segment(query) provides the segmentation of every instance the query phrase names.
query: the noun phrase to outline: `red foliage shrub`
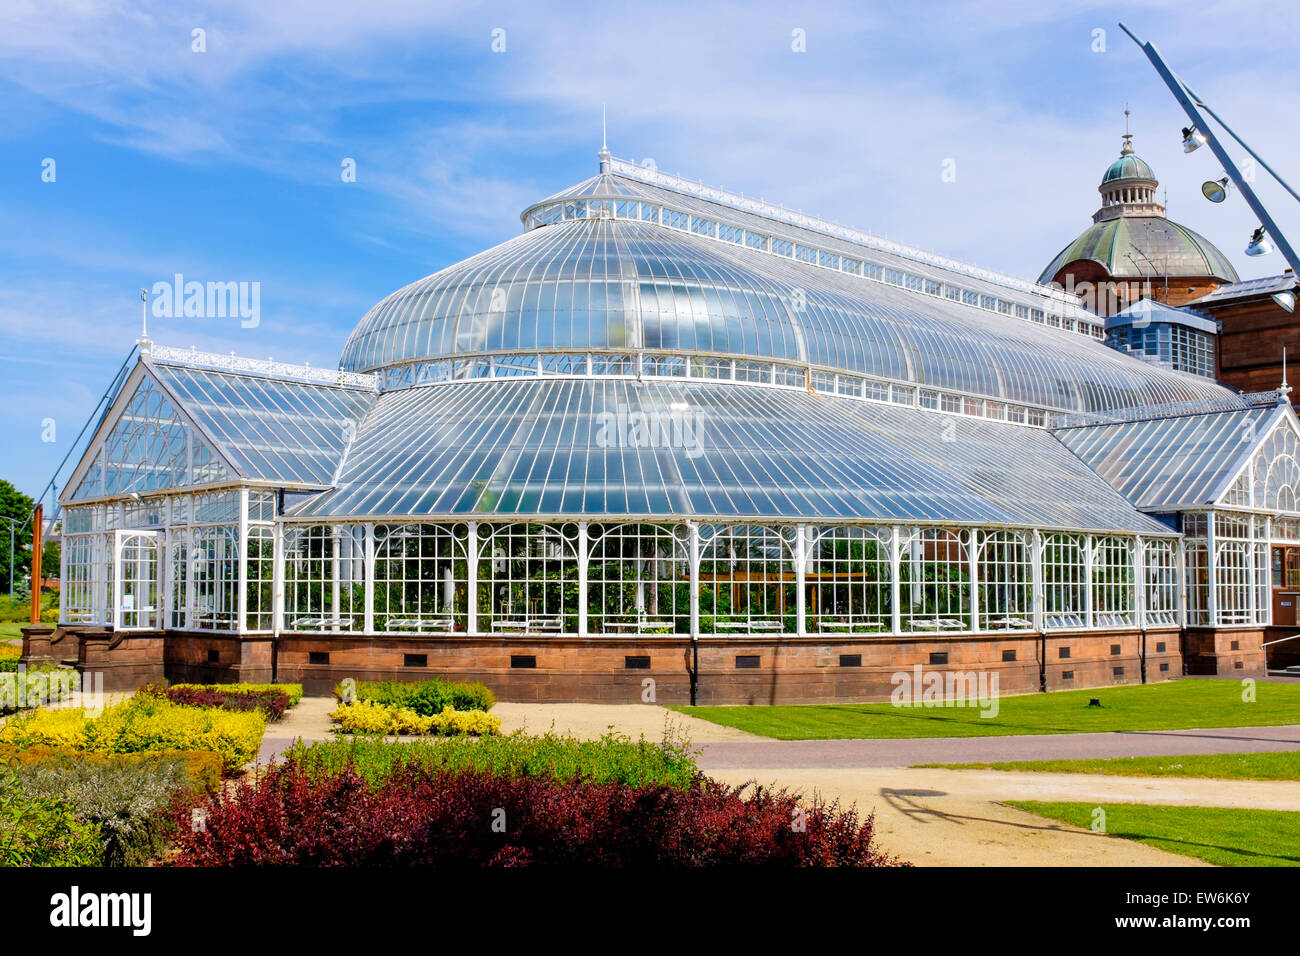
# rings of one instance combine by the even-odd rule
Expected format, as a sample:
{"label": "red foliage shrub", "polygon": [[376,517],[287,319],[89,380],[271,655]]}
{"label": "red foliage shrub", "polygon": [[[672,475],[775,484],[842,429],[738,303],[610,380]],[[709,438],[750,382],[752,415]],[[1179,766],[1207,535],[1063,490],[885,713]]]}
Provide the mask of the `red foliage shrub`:
{"label": "red foliage shrub", "polygon": [[245,690],[220,690],[181,686],[164,688],[151,684],[140,689],[140,694],[165,698],[173,703],[186,706],[215,707],[238,711],[262,709],[270,721],[280,720],[289,705],[289,695],[282,691],[274,690],[249,691]]}
{"label": "red foliage shrub", "polygon": [[291,761],[201,799],[206,825],[200,830],[190,827],[191,804],[177,805],[177,865],[212,866],[271,865],[419,866],[424,865],[467,866],[525,865],[678,866],[752,865],[779,866],[879,866],[900,864],[873,845],[873,818],[860,821],[855,811],[816,801],[805,803],[785,791],[727,787],[700,775],[689,789],[555,781],[547,778],[406,770],[373,789],[349,767],[340,773],[313,779]]}

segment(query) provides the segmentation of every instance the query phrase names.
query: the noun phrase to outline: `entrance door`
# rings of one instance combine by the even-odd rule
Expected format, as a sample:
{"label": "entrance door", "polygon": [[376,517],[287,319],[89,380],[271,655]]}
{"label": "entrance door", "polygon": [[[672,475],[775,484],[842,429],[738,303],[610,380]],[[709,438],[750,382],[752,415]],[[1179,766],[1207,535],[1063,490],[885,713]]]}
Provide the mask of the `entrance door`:
{"label": "entrance door", "polygon": [[1285,547],[1275,546],[1272,550],[1272,621],[1274,626],[1293,627],[1297,625],[1297,604],[1300,600],[1300,547]]}
{"label": "entrance door", "polygon": [[114,543],[114,627],[121,630],[153,630],[161,627],[161,569],[159,531],[116,531]]}

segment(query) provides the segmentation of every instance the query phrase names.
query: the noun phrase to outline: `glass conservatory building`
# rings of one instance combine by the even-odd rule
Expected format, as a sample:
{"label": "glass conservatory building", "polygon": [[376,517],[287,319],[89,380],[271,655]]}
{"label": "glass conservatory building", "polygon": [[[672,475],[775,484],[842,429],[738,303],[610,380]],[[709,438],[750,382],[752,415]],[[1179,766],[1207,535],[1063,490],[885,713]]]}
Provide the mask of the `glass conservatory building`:
{"label": "glass conservatory building", "polygon": [[900,670],[998,670],[1003,690],[1051,689],[1262,667],[1269,627],[1295,625],[1293,593],[1300,597],[1300,428],[1283,392],[1251,395],[1105,347],[1105,322],[1063,294],[600,155],[600,174],[524,210],[522,235],[392,293],[360,320],[334,372],[141,344],[63,495],[62,621],[55,635],[33,635],[28,656],[70,657],[124,685],[153,676],[301,680],[320,688],[339,679],[445,674],[484,680],[504,698],[753,702],[884,698]]}

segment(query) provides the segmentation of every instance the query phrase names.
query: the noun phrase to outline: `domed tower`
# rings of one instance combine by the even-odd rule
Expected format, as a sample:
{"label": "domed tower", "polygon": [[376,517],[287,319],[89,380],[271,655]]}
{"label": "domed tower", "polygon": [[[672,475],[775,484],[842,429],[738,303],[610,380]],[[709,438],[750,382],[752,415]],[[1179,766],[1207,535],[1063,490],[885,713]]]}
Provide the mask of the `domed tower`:
{"label": "domed tower", "polygon": [[1167,218],[1164,206],[1157,200],[1158,181],[1150,166],[1133,152],[1132,135],[1126,132],[1120,155],[1106,170],[1098,187],[1103,202],[1093,215],[1093,225],[1060,252],[1040,275],[1039,283],[1056,284],[1080,296],[1085,306],[1105,316],[1114,315],[1144,297],[1172,306],[1180,306],[1238,278],[1236,271],[1221,251],[1199,234]]}

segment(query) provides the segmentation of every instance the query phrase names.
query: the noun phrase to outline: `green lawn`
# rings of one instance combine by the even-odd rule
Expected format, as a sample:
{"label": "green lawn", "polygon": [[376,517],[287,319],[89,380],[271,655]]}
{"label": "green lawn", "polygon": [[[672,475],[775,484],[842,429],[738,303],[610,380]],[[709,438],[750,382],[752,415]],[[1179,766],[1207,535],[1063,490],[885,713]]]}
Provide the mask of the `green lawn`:
{"label": "green lawn", "polygon": [[25,622],[0,622],[0,640],[21,639],[22,635],[21,628],[25,626]]}
{"label": "green lawn", "polygon": [[[1255,702],[1242,702],[1243,686],[1238,680],[1183,680],[1151,685],[1139,685],[1001,697],[997,717],[983,718],[979,707],[945,707],[895,706],[889,703],[783,706],[714,706],[673,708],[679,712],[767,737],[786,740],[809,739],[959,737],[1278,725],[1300,723],[1300,683],[1257,682]],[[1100,698],[1102,707],[1087,706],[1091,697]]]}
{"label": "green lawn", "polygon": [[923,764],[917,766],[953,769],[991,769],[995,770],[1164,777],[1190,777],[1228,779],[1282,780],[1300,781],[1300,751],[1193,755],[987,763]]}
{"label": "green lawn", "polygon": [[[1219,866],[1300,866],[1300,812],[1123,804],[1104,804],[1106,833],[1134,840],[1171,852],[1197,857]],[[1056,803],[1017,801],[1008,804],[1033,813],[1086,829],[1090,827],[1096,805],[1091,803]]]}

